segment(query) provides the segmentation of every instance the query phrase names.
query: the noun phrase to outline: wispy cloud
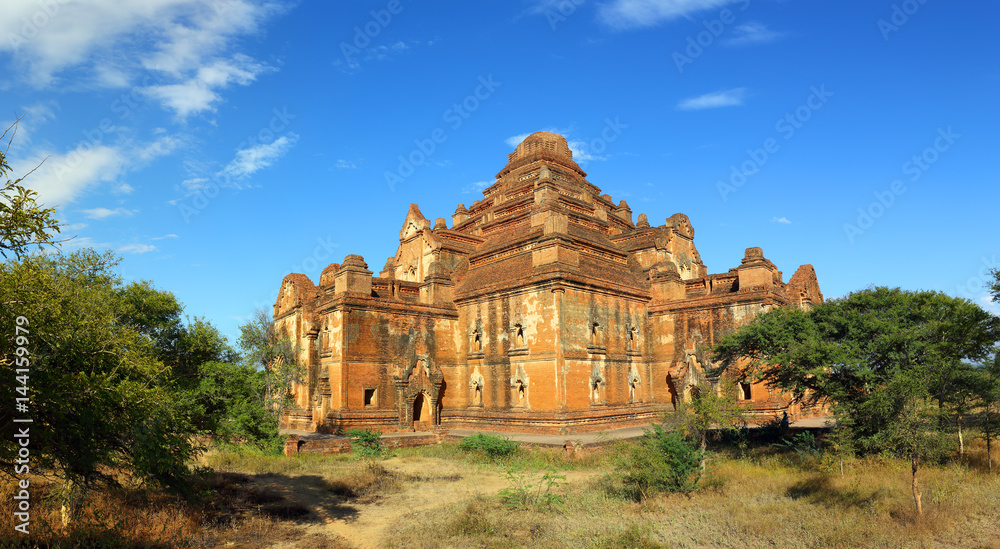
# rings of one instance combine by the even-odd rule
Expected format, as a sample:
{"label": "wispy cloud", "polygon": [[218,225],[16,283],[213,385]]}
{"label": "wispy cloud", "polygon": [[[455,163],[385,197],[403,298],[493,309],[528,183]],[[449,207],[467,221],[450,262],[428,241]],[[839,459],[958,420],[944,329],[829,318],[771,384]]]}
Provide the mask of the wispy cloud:
{"label": "wispy cloud", "polygon": [[[126,173],[143,167],[156,158],[169,154],[179,146],[180,140],[171,136],[161,136],[157,140],[146,143],[137,143],[126,141],[110,145],[81,142],[72,150],[62,153],[55,151],[48,145],[41,145],[22,157],[9,159],[14,173],[25,174],[37,167],[25,180],[25,184],[39,193],[40,201],[48,207],[64,206],[75,201],[82,193],[103,183],[114,183]],[[117,194],[128,194],[133,188],[125,183],[119,183],[111,189]]]}
{"label": "wispy cloud", "polygon": [[344,159],[338,159],[336,162],[335,167],[339,169],[358,169],[358,165],[355,162]]}
{"label": "wispy cloud", "polygon": [[772,222],[774,222],[782,224],[791,224],[792,222],[785,217],[773,217],[771,221]]}
{"label": "wispy cloud", "polygon": [[1000,315],[1000,306],[990,293],[984,292],[978,296],[977,300],[985,310],[995,315]]}
{"label": "wispy cloud", "polygon": [[702,11],[719,8],[728,4],[735,3],[737,0],[612,0],[611,2],[601,5],[598,11],[600,21],[607,26],[619,30],[623,30],[653,26],[682,17],[687,17]]}
{"label": "wispy cloud", "polygon": [[198,68],[194,75],[181,82],[147,87],[144,91],[147,95],[157,100],[165,107],[173,111],[179,119],[184,119],[193,114],[216,110],[216,106],[222,99],[219,92],[233,84],[244,86],[249,85],[261,74],[275,70],[242,54],[237,54],[228,59],[215,59],[208,65]]}
{"label": "wispy cloud", "polygon": [[298,139],[298,134],[290,133],[268,144],[261,144],[238,150],[234,158],[219,174],[231,179],[242,180],[260,170],[270,166],[285,155],[296,143]]}
{"label": "wispy cloud", "polygon": [[494,183],[494,181],[479,181],[470,183],[463,187],[461,191],[463,194],[480,193],[485,189]]}
{"label": "wispy cloud", "polygon": [[567,143],[573,154],[573,157],[575,161],[580,163],[595,160],[603,161],[607,160],[608,156],[599,154],[591,150],[587,142],[583,140],[572,140]]}
{"label": "wispy cloud", "polygon": [[766,25],[758,22],[749,22],[735,27],[733,36],[723,43],[732,46],[741,46],[771,42],[779,39],[785,36],[785,33],[778,32],[768,29]]}
{"label": "wispy cloud", "polygon": [[91,219],[103,219],[120,216],[129,217],[137,213],[137,210],[129,210],[122,208],[110,209],[102,207],[97,207],[99,208],[87,209],[82,210],[85,216]]}
{"label": "wispy cloud", "polygon": [[75,201],[85,190],[102,182],[110,182],[116,180],[125,170],[128,161],[119,149],[103,145],[89,146],[89,144],[61,154],[45,149],[40,149],[27,158],[10,160],[14,173],[26,173],[37,166],[39,168],[25,179],[25,184],[39,193],[40,202],[49,207],[64,206]]}
{"label": "wispy cloud", "polygon": [[512,148],[515,148],[528,137],[531,133],[524,133],[509,137],[503,141]]}
{"label": "wispy cloud", "polygon": [[710,93],[680,101],[676,108],[679,110],[698,110],[743,105],[743,101],[746,89],[742,87],[728,90]]}
{"label": "wispy cloud", "polygon": [[[573,154],[573,159],[578,162],[583,163],[590,161],[603,161],[608,159],[607,155],[599,154],[590,150],[590,146],[586,140],[573,138],[574,131],[572,127],[564,129],[550,127],[539,130],[561,135],[567,139],[567,144]],[[504,141],[509,147],[514,148],[527,138],[532,133],[522,133],[506,138]]]}
{"label": "wispy cloud", "polygon": [[333,64],[344,72],[355,73],[361,69],[363,63],[387,61],[407,52],[415,47],[432,46],[439,40],[433,39],[425,41],[416,40],[408,41],[397,41],[387,45],[372,45],[365,48],[343,53],[341,57],[335,60]]}
{"label": "wispy cloud", "polygon": [[[38,87],[57,85],[64,70],[78,69],[89,75],[94,84],[110,87],[122,87],[134,84],[144,68],[165,79],[186,80],[201,67],[210,67],[219,59],[234,59],[226,53],[240,37],[257,32],[265,20],[288,8],[278,3],[256,0],[227,0],[214,2],[191,0],[156,0],[137,2],[122,2],[118,0],[89,0],[42,2],[35,0],[4,0],[4,16],[0,21],[0,51],[14,53],[19,75]],[[23,32],[24,21],[36,21],[35,30],[28,35]]]}
{"label": "wispy cloud", "polygon": [[158,237],[154,237],[150,239],[152,240],[161,240],[170,238],[171,239],[175,238],[179,238],[178,235],[171,233],[172,234],[168,234]]}
{"label": "wispy cloud", "polygon": [[155,246],[147,244],[129,244],[117,248],[117,252],[124,253],[139,254],[151,252],[158,250]]}

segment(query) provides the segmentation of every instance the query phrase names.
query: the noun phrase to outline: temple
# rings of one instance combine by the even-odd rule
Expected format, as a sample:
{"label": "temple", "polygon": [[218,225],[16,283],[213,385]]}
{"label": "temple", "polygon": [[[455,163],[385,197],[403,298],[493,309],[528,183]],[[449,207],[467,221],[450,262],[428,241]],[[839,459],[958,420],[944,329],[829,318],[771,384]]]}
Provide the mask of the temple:
{"label": "temple", "polygon": [[[403,219],[398,248],[376,276],[362,257],[355,254],[325,268],[316,285],[302,273],[285,276],[274,309],[275,328],[293,340],[305,371],[293,388],[295,405],[284,418],[285,426],[316,431],[361,428],[395,431],[455,428],[546,433],[590,432],[657,421],[697,390],[717,386],[708,352],[719,338],[772,307],[809,307],[823,300],[812,265],[801,265],[788,281],[758,247],[747,248],[740,264],[723,273],[709,274],[696,248],[692,223],[680,212],[654,227],[642,213],[636,221],[624,199],[617,204],[587,179],[562,136],[538,131],[518,145],[495,180],[469,208],[460,203],[450,219],[427,220],[414,203]],[[737,385],[738,396],[758,415],[803,414],[787,395],[759,383]]]}

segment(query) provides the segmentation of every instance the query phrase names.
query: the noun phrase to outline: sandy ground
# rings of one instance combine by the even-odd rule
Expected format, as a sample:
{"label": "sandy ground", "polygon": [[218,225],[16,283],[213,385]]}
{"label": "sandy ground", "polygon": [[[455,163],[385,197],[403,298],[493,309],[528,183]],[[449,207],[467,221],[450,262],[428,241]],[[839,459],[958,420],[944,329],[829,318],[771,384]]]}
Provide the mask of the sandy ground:
{"label": "sandy ground", "polygon": [[[261,488],[277,492],[293,503],[301,504],[312,511],[319,520],[306,522],[303,536],[330,539],[340,536],[351,546],[361,549],[375,548],[392,534],[395,524],[404,513],[419,515],[480,494],[494,495],[509,484],[495,472],[487,470],[475,471],[471,466],[451,463],[436,459],[411,457],[406,459],[394,458],[384,461],[385,468],[415,479],[405,481],[403,492],[381,496],[375,503],[355,504],[332,493],[322,478],[316,475],[290,476],[261,476],[253,479]],[[297,547],[295,543],[279,542],[274,548]]]}

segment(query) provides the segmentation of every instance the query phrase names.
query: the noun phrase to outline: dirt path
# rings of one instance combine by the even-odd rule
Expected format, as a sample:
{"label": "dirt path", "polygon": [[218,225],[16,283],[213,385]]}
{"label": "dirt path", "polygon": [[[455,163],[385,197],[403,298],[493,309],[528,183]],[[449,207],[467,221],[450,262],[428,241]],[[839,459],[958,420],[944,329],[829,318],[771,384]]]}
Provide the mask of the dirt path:
{"label": "dirt path", "polygon": [[[259,476],[253,481],[262,488],[279,493],[292,503],[301,505],[311,510],[319,520],[304,525],[304,536],[332,540],[340,536],[352,547],[363,549],[375,548],[390,535],[399,519],[407,514],[418,515],[482,494],[495,494],[510,484],[500,475],[487,469],[428,458],[411,458],[404,460],[394,458],[383,462],[386,468],[406,478],[402,492],[380,496],[374,503],[359,504],[332,493],[324,479],[317,475],[287,476]],[[282,542],[271,547],[279,549],[296,545]]]}

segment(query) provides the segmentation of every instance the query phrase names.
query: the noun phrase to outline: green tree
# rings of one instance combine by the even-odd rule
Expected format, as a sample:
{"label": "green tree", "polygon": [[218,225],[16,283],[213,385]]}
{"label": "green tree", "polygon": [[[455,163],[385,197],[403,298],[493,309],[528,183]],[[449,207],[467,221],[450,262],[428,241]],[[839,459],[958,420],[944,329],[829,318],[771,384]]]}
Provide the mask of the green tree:
{"label": "green tree", "polygon": [[277,421],[266,401],[266,373],[244,363],[218,362],[209,361],[199,365],[198,387],[192,392],[201,429],[214,436],[216,441],[225,444],[247,444],[262,450],[276,452],[282,449],[283,439],[279,434]]}
{"label": "green tree", "polygon": [[918,483],[918,463],[944,452],[946,397],[963,364],[983,359],[1000,336],[1000,321],[969,301],[934,292],[910,292],[880,287],[863,290],[806,311],[788,308],[771,311],[723,339],[715,349],[715,358],[727,367],[741,365],[745,376],[753,376],[791,392],[796,399],[812,402],[829,400],[838,422],[858,451],[870,453],[892,452],[911,461],[914,498],[918,513],[922,511]]}
{"label": "green tree", "polygon": [[[37,202],[37,193],[21,185],[23,177],[12,181],[8,178],[10,168],[6,160],[6,152],[9,148],[10,140],[4,151],[0,151],[0,178],[3,182],[0,188],[0,255],[8,259],[8,253],[19,259],[34,247],[46,244],[53,244],[55,235],[60,232],[59,223],[55,217],[55,210],[51,208],[43,208]],[[10,132],[12,141],[16,126],[16,122],[0,135],[0,141]]]}
{"label": "green tree", "polygon": [[981,435],[986,443],[987,453],[987,462],[988,470],[992,473],[992,449],[993,443],[1000,435],[1000,349],[994,349],[993,355],[981,364],[976,378],[975,391],[977,402],[981,407],[981,418],[980,427]]}
{"label": "green tree", "polygon": [[668,415],[664,424],[671,430],[679,429],[698,442],[701,457],[700,468],[703,475],[706,470],[708,432],[716,428],[742,428],[746,426],[746,409],[738,402],[736,386],[728,379],[723,377],[718,383],[718,390],[707,382],[692,389],[690,402],[682,402],[674,414]]}
{"label": "green tree", "polygon": [[248,322],[240,326],[241,334],[238,343],[247,364],[265,372],[266,388],[266,403],[278,419],[290,405],[290,392],[293,383],[301,381],[302,369],[297,361],[295,348],[290,339],[276,330],[270,316],[263,310],[256,310]]}
{"label": "green tree", "polygon": [[[31,471],[53,470],[70,486],[89,486],[104,481],[114,483],[116,472],[181,491],[186,485],[187,463],[197,450],[190,437],[192,427],[181,403],[169,383],[169,368],[162,363],[149,339],[122,320],[126,307],[116,297],[123,283],[114,270],[119,260],[110,252],[100,253],[87,249],[64,255],[36,256],[0,264],[0,330],[3,346],[0,359],[9,379],[15,378],[15,367],[23,368],[30,401],[22,415],[33,420],[30,424]],[[9,437],[0,444],[0,456],[11,464],[19,450]],[[0,398],[14,403],[14,383],[0,384]],[[15,338],[15,324],[21,317],[28,332],[21,341]],[[15,347],[26,348],[28,360],[14,364]],[[1,423],[10,432],[13,417],[5,410]]]}
{"label": "green tree", "polygon": [[704,460],[704,452],[698,448],[697,442],[689,440],[679,431],[666,432],[660,425],[653,425],[652,431],[647,429],[637,444],[628,444],[617,465],[618,473],[625,488],[626,495],[633,499],[641,501],[658,492],[671,492],[688,493],[696,489],[702,475],[701,465]]}

